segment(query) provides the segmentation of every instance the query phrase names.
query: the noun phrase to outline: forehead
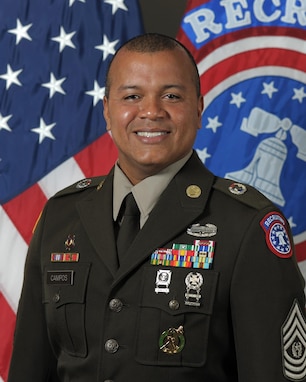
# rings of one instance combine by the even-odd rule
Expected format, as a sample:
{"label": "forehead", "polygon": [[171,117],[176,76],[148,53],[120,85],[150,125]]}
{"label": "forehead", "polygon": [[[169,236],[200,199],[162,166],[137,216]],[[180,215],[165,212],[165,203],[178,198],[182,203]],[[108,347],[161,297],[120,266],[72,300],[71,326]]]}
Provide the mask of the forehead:
{"label": "forehead", "polygon": [[111,83],[114,81],[125,78],[137,77],[140,78],[140,76],[155,77],[163,76],[180,77],[183,82],[184,78],[188,81],[193,78],[194,73],[194,69],[189,57],[184,50],[178,47],[178,48],[171,50],[167,50],[152,52],[139,52],[123,49],[119,52],[118,52],[111,65],[108,76]]}

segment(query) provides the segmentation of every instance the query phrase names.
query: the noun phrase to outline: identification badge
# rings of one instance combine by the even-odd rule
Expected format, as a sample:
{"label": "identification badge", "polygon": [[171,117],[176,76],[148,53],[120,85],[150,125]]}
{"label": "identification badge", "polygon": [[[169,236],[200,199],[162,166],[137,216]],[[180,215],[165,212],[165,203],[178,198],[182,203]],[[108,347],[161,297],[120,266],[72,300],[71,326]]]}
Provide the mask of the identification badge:
{"label": "identification badge", "polygon": [[73,285],[74,279],[74,271],[70,270],[65,270],[61,271],[47,271],[47,284],[52,285]]}

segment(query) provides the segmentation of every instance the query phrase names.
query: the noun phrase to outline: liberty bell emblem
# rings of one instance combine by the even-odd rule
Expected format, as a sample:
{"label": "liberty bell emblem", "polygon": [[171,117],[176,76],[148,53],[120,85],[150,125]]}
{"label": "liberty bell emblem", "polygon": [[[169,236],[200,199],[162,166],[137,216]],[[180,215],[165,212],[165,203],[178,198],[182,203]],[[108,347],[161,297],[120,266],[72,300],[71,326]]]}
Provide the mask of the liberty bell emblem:
{"label": "liberty bell emblem", "polygon": [[306,162],[306,132],[298,126],[292,124],[289,118],[280,119],[276,116],[256,107],[252,109],[249,118],[244,118],[240,129],[245,132],[257,137],[260,133],[275,133],[275,136],[264,139],[258,145],[252,161],[243,169],[228,173],[224,176],[233,180],[251,185],[256,188],[272,201],[280,206],[284,206],[286,202],[280,188],[280,180],[282,169],[286,160],[288,151],[284,141],[287,137],[287,130],[291,135],[293,143],[298,147],[297,157]]}

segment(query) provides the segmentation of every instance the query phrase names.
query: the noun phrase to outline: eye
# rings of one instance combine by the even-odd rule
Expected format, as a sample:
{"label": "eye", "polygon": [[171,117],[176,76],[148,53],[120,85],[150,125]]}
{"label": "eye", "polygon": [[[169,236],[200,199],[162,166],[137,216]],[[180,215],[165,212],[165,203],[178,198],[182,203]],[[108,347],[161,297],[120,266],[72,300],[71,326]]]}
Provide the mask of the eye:
{"label": "eye", "polygon": [[135,94],[130,94],[126,96],[125,95],[124,100],[136,100],[140,99],[140,96]]}
{"label": "eye", "polygon": [[167,94],[163,97],[170,100],[179,100],[181,97],[179,95],[171,93]]}

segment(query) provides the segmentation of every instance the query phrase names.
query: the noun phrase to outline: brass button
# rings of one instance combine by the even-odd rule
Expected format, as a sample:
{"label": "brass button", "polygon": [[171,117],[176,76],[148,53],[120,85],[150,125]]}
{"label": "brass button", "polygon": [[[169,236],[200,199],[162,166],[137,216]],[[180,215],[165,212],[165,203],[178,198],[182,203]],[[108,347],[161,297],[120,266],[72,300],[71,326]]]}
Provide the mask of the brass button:
{"label": "brass button", "polygon": [[107,352],[112,354],[117,352],[117,351],[119,347],[119,345],[117,341],[113,339],[110,339],[105,342],[105,349]]}
{"label": "brass button", "polygon": [[55,302],[56,303],[60,301],[60,295],[61,294],[57,293],[53,296],[53,302]]}
{"label": "brass button", "polygon": [[170,301],[169,304],[168,303],[170,309],[173,310],[178,310],[180,305],[178,301],[174,299]]}
{"label": "brass button", "polygon": [[109,306],[110,310],[116,312],[120,312],[122,310],[123,304],[121,300],[119,299],[115,298],[113,299],[109,302]]}

